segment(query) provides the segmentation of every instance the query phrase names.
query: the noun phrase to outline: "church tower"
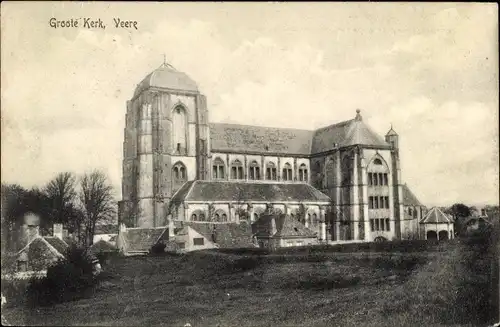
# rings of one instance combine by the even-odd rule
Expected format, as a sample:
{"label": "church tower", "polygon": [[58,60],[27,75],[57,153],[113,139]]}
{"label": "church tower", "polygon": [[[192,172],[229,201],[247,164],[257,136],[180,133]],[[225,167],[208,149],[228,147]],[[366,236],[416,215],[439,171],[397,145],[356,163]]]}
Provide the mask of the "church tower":
{"label": "church tower", "polygon": [[207,179],[207,158],[209,154],[209,138],[208,115],[205,96],[199,92],[197,84],[186,74],[177,70],[168,63],[164,63],[148,75],[138,84],[131,100],[127,101],[126,124],[124,131],[123,154],[122,200],[119,204],[119,221],[130,227],[156,227],[166,225],[170,198],[187,180]]}
{"label": "church tower", "polygon": [[395,227],[396,238],[401,240],[402,228],[401,222],[403,219],[404,212],[403,203],[403,188],[402,181],[400,160],[399,149],[399,135],[396,133],[391,124],[391,128],[385,136],[386,142],[391,145],[391,159],[392,165],[391,169],[392,175],[392,179],[394,211]]}

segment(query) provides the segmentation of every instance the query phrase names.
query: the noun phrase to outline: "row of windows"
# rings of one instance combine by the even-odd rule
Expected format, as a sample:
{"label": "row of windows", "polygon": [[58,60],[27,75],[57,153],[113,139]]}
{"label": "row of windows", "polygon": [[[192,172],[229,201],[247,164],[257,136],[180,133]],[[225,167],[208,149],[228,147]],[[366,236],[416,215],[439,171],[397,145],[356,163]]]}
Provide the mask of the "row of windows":
{"label": "row of windows", "polygon": [[388,185],[388,174],[386,173],[368,173],[368,183],[370,186],[387,185]]}
{"label": "row of windows", "polygon": [[373,219],[370,219],[371,231],[390,231],[390,222],[389,218],[377,218]]}
{"label": "row of windows", "polygon": [[[294,219],[295,218],[299,221],[303,223],[314,224],[317,222],[317,214],[315,213],[312,214],[308,213],[305,218],[297,215],[297,217],[293,212],[290,216]],[[199,211],[194,213],[191,216],[191,221],[206,221],[206,216],[204,212]],[[226,213],[215,213],[214,217],[213,217],[212,221],[219,222],[227,222],[228,220]],[[256,220],[260,217],[258,213],[254,213],[254,220]],[[246,219],[246,217],[240,216],[240,219]]]}
{"label": "row of windows", "polygon": [[369,199],[369,209],[390,209],[389,198],[388,196],[370,196]]}
{"label": "row of windows", "polygon": [[[225,164],[219,157],[213,161],[213,179],[226,179],[225,170]],[[231,179],[244,179],[243,166],[240,160],[236,160],[231,163],[230,176]],[[255,161],[252,161],[249,166],[248,173],[248,178],[251,180],[261,180],[261,172],[259,164]],[[267,180],[277,180],[277,169],[273,161],[266,164],[265,179]],[[286,163],[282,170],[282,180],[287,181],[293,181],[292,172],[292,168],[290,164]],[[303,181],[307,182],[308,178],[308,170],[306,165],[302,164],[299,168],[299,181]]]}

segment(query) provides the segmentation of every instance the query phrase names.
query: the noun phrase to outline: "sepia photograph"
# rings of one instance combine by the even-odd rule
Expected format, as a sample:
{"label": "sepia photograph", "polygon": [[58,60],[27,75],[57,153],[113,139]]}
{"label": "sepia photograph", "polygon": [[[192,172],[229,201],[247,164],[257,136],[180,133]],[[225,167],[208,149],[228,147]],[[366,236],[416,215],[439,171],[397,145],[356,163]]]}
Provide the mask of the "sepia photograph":
{"label": "sepia photograph", "polygon": [[499,42],[498,3],[394,2],[3,2],[1,6],[1,320],[4,326],[170,326],[175,327],[290,326],[500,326],[499,97]]}

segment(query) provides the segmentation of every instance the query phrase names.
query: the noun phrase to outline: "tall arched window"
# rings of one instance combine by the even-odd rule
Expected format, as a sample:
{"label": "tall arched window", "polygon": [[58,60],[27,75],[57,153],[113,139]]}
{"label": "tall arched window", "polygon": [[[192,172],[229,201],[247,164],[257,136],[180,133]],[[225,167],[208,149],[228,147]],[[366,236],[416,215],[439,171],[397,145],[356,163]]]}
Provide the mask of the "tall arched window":
{"label": "tall arched window", "polygon": [[181,155],[187,155],[187,116],[185,108],[181,106],[176,106],[173,112],[173,135],[174,153]]}
{"label": "tall arched window", "polygon": [[266,165],[266,179],[269,180],[277,180],[277,172],[276,165],[272,162],[268,162]]}
{"label": "tall arched window", "polygon": [[259,164],[255,161],[252,161],[249,166],[249,179],[254,180],[260,180],[260,168]]}
{"label": "tall arched window", "polygon": [[308,180],[308,170],[306,165],[305,164],[301,164],[299,168],[299,181],[303,181],[307,182]]}
{"label": "tall arched window", "polygon": [[242,163],[238,160],[234,160],[231,164],[231,179],[243,179],[243,167]]}
{"label": "tall arched window", "polygon": [[325,165],[326,181],[326,185],[327,187],[331,187],[337,185],[337,182],[334,159],[330,158],[327,161]]}
{"label": "tall arched window", "polygon": [[225,165],[223,161],[223,160],[218,157],[213,161],[212,167],[213,165],[213,179],[224,179],[225,177]]}
{"label": "tall arched window", "polygon": [[353,167],[353,160],[351,157],[347,156],[342,160],[341,170],[342,172],[342,184],[345,185],[352,183]]}
{"label": "tall arched window", "polygon": [[290,164],[289,163],[285,163],[282,170],[282,179],[285,181],[291,181],[292,179],[292,168]]}

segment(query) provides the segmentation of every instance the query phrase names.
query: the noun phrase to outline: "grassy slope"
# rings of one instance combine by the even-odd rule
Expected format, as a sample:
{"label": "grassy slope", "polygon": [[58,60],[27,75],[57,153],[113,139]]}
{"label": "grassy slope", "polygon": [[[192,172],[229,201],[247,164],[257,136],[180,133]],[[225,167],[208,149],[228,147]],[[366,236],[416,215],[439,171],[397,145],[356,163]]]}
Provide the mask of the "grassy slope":
{"label": "grassy slope", "polygon": [[188,321],[194,326],[359,326],[478,325],[484,315],[478,308],[483,307],[487,296],[489,261],[468,247],[450,244],[444,251],[431,251],[415,253],[324,253],[320,256],[309,255],[267,256],[261,259],[254,255],[244,257],[232,254],[201,252],[178,257],[117,258],[106,268],[108,277],[93,298],[63,304],[29,313],[21,309],[10,309],[5,315],[11,323],[53,325],[107,325],[136,326],[151,325],[182,326]]}

